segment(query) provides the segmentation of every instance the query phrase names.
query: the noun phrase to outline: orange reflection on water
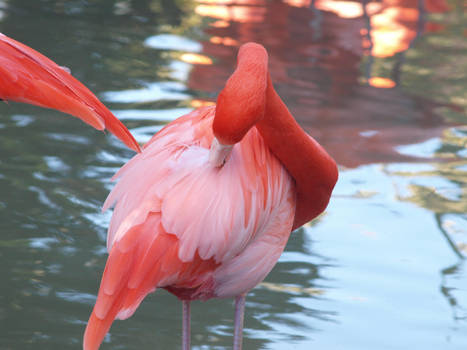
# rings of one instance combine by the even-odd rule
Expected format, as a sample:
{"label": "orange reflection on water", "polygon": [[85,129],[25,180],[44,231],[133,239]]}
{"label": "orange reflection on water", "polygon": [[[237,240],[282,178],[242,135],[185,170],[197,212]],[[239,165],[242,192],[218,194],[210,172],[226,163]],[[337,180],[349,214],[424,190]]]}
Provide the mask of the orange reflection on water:
{"label": "orange reflection on water", "polygon": [[[417,31],[436,31],[443,28],[431,23],[427,23],[424,28],[420,28],[421,21],[420,14],[421,8],[428,13],[439,13],[448,11],[448,7],[445,0],[426,0],[422,2],[415,0],[384,0],[371,8],[372,3],[366,6],[369,13],[371,26],[371,37],[373,44],[371,55],[378,57],[389,57],[399,52],[405,51],[409,48],[411,43],[417,36]],[[422,3],[425,7],[420,7]]]}
{"label": "orange reflection on water", "polygon": [[[362,43],[364,48],[372,47],[371,54],[376,57],[388,57],[408,49],[411,43],[416,37],[420,18],[419,14],[421,3],[419,0],[396,0],[368,1],[365,6],[362,2],[354,0],[347,1],[339,0],[316,0],[314,4],[316,9],[333,13],[341,18],[355,19],[364,16],[366,11],[370,19],[371,27],[371,35],[372,45],[365,38]],[[423,9],[428,13],[441,13],[450,10],[445,0],[425,0],[423,3]],[[311,4],[311,0],[285,0],[283,1],[291,6],[300,7],[309,7]],[[425,26],[424,30],[429,31],[438,31],[444,28],[436,23],[428,22]]]}
{"label": "orange reflection on water", "polygon": [[180,59],[184,62],[191,64],[206,65],[210,65],[213,63],[211,59],[211,58],[208,57],[203,55],[192,53],[185,53],[181,55]]}
{"label": "orange reflection on water", "polygon": [[215,18],[227,21],[233,21],[242,23],[251,22],[262,22],[264,19],[264,7],[259,5],[264,5],[264,1],[257,1],[240,0],[236,1],[232,0],[218,0],[214,1],[206,0],[198,0],[199,4],[195,9],[196,13],[202,16]]}
{"label": "orange reflection on water", "polygon": [[220,28],[224,28],[229,26],[229,22],[227,21],[222,20],[218,20],[216,21],[209,24],[209,25],[213,27]]}
{"label": "orange reflection on water", "polygon": [[[236,52],[241,44],[250,41],[262,43],[268,49],[270,71],[276,88],[299,123],[327,149],[341,165],[352,167],[367,163],[415,160],[414,158],[397,152],[397,146],[421,142],[439,136],[446,127],[444,119],[436,113],[439,104],[419,98],[397,88],[398,81],[397,70],[393,70],[393,76],[371,76],[372,70],[366,55],[371,54],[386,57],[409,48],[415,37],[424,33],[419,30],[420,18],[416,0],[395,0],[369,1],[365,8],[360,1],[304,0],[236,1],[232,0],[216,1],[199,0],[196,12],[216,20],[205,31],[210,38],[203,43],[202,54],[214,58],[213,65],[196,65],[191,72],[188,84],[191,89],[206,92],[209,97],[221,90],[236,64]],[[434,1],[425,0],[425,11],[445,11],[444,0],[433,6]]]}
{"label": "orange reflection on water", "polygon": [[378,77],[372,77],[368,80],[368,84],[371,86],[378,88],[392,88],[396,86],[395,82],[392,80],[388,78]]}
{"label": "orange reflection on water", "polygon": [[342,18],[355,18],[363,16],[364,13],[363,8],[361,3],[357,1],[344,1],[322,0],[318,0],[315,5],[317,9],[325,11],[329,11],[334,13],[338,16]]}
{"label": "orange reflection on water", "polygon": [[229,37],[224,37],[214,36],[209,39],[209,41],[212,43],[217,44],[221,44],[227,46],[237,46],[239,45],[238,41]]}
{"label": "orange reflection on water", "polygon": [[[338,16],[342,18],[356,18],[362,16],[364,12],[361,3],[357,1],[333,0],[316,0],[314,4],[314,8],[324,11],[328,11],[334,13]],[[298,7],[309,7],[311,4],[311,0],[284,0],[284,2],[291,6]]]}
{"label": "orange reflection on water", "polygon": [[284,4],[285,3],[291,6],[297,7],[301,7],[310,6],[311,0],[284,0]]}

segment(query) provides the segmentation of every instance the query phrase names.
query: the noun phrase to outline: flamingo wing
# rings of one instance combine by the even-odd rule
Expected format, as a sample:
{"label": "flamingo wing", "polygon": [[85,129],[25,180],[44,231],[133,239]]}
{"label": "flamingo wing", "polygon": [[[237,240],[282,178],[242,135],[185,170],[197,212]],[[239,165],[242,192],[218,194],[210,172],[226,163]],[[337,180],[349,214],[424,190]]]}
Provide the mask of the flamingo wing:
{"label": "flamingo wing", "polygon": [[98,130],[102,130],[106,128],[121,140],[130,148],[138,152],[140,151],[139,146],[129,131],[97,98],[91,91],[69,74],[65,68],[59,66],[43,55],[27,46],[0,33],[0,99],[27,103],[58,110],[77,117]]}
{"label": "flamingo wing", "polygon": [[[210,145],[213,139],[212,128],[214,109],[210,107],[192,112],[165,127],[131,160],[115,176],[119,181],[107,199],[103,209],[115,205],[107,239],[109,256],[101,283],[97,301],[87,327],[84,342],[86,350],[96,350],[115,318],[123,319],[131,316],[147,294],[162,286],[182,298],[193,299],[206,299],[216,296],[228,296],[232,286],[242,286],[245,293],[265,277],[280,256],[292,227],[295,204],[293,184],[285,170],[264,144],[258,132],[253,129],[233,150],[230,158],[222,168],[215,168],[208,163]],[[216,293],[217,279],[226,285],[221,294]],[[229,279],[238,278],[235,284]],[[264,258],[271,253],[272,258]]]}
{"label": "flamingo wing", "polygon": [[115,176],[119,181],[104,204],[104,210],[115,204],[115,209],[108,233],[107,245],[109,252],[114,243],[120,240],[131,227],[143,223],[148,212],[161,212],[161,224],[167,232],[176,235],[180,242],[179,256],[184,261],[192,261],[196,251],[203,260],[213,258],[219,262],[229,259],[243,249],[254,233],[266,226],[269,213],[289,189],[283,188],[285,181],[291,181],[285,169],[265,145],[256,129],[252,129],[251,134],[234,148],[228,161],[221,169],[208,165],[209,149],[213,139],[212,124],[215,109],[210,107],[195,111],[170,124],[150,140],[142,153],[137,155],[123,167]]}

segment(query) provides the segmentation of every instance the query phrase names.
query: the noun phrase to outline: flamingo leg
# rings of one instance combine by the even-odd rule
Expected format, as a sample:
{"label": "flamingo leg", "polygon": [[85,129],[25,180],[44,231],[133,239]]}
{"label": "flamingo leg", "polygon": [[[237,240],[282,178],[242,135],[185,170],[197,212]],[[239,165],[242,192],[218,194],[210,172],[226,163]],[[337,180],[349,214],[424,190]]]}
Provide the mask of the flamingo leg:
{"label": "flamingo leg", "polygon": [[243,325],[244,321],[244,312],[245,306],[246,294],[241,294],[235,298],[235,318],[234,322],[235,326],[234,331],[234,337],[233,350],[241,350],[242,348]]}
{"label": "flamingo leg", "polygon": [[183,316],[182,325],[182,350],[190,350],[190,336],[191,332],[190,319],[190,301],[188,300],[183,300],[182,303]]}

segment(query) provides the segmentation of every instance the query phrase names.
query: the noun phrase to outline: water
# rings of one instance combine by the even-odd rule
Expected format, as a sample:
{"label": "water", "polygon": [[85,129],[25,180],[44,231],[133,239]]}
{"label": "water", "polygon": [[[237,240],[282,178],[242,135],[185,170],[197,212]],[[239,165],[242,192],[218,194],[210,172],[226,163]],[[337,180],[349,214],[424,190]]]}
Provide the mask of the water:
{"label": "water", "polygon": [[[273,81],[298,121],[327,148],[340,165],[340,179],[325,215],[294,233],[278,265],[263,283],[248,295],[244,349],[467,349],[467,202],[466,53],[466,8],[462,1],[406,0],[369,2],[365,8],[357,1],[316,0],[313,7],[306,1],[202,1],[112,1],[4,0],[0,2],[0,30],[48,55],[86,84],[121,118],[140,142],[146,142],[161,126],[195,107],[212,102],[233,69],[238,42],[261,41],[269,50]],[[105,236],[110,213],[100,214],[100,207],[112,185],[109,177],[134,154],[116,140],[57,112],[11,103],[0,105],[0,349],[80,349],[83,330],[93,304],[106,257]],[[175,349],[180,347],[181,306],[174,296],[162,291],[150,295],[130,320],[116,322],[101,349]],[[232,343],[233,309],[231,300],[215,300],[193,303],[192,340],[194,349],[229,349]]]}

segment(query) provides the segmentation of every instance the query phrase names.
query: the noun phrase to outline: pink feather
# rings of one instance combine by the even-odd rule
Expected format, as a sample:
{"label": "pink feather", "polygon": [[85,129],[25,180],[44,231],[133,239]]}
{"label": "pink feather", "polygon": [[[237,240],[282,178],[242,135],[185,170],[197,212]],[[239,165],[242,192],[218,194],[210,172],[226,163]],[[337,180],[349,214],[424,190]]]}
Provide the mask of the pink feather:
{"label": "pink feather", "polygon": [[115,176],[119,181],[107,199],[103,209],[116,205],[107,237],[109,256],[96,304],[85,334],[85,350],[97,349],[114,318],[128,318],[148,293],[163,287],[185,299],[204,299],[235,296],[248,291],[265,278],[280,257],[292,229],[295,210],[294,184],[291,177],[265,144],[256,128],[252,128],[242,140],[234,146],[230,159],[222,168],[215,168],[208,163],[209,147],[213,139],[212,124],[215,112],[214,106],[192,112],[168,125],[151,139],[142,152],[129,161]]}

